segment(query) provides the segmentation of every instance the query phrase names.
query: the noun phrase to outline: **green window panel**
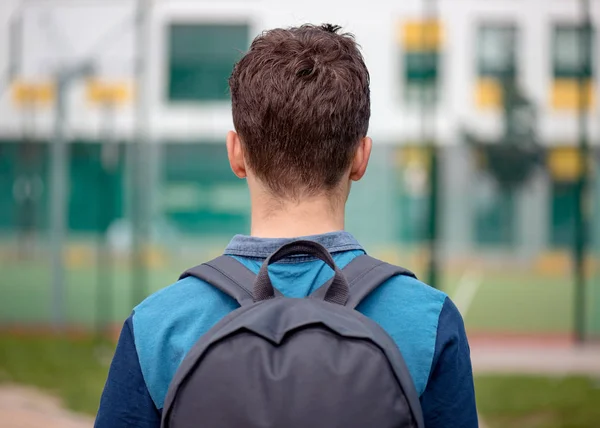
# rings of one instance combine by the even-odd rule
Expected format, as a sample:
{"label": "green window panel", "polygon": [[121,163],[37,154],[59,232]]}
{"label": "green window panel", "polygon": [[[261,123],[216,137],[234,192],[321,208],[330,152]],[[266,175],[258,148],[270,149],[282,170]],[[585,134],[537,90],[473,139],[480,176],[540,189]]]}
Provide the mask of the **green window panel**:
{"label": "green window panel", "polygon": [[68,210],[68,223],[70,231],[104,233],[113,221],[123,216],[124,182],[124,150],[123,145],[117,144],[111,146],[88,142],[76,142],[69,145],[70,155],[70,176]]}
{"label": "green window panel", "polygon": [[[19,142],[0,143],[0,229],[17,232],[38,230],[46,228],[49,222],[49,201],[51,197],[51,184],[49,176],[50,160],[49,145],[45,143]],[[70,230],[78,232],[95,232],[104,231],[115,218],[122,216],[123,171],[121,162],[111,174],[104,170],[101,153],[100,145],[92,143],[75,143],[69,145],[70,151],[68,208],[68,225]]]}
{"label": "green window panel", "polygon": [[477,45],[477,66],[479,77],[508,78],[515,78],[517,67],[516,61],[517,31],[516,25],[511,24],[497,24],[487,23],[481,25],[478,30]]}
{"label": "green window panel", "polygon": [[210,144],[175,143],[163,145],[163,171],[162,188],[159,196],[161,210],[166,219],[183,233],[200,234],[211,236],[229,236],[236,233],[248,232],[250,221],[249,215],[250,209],[249,195],[245,181],[238,179],[231,171],[227,156],[225,144]]}
{"label": "green window panel", "polygon": [[[591,33],[589,37],[583,37],[586,28],[575,24],[558,24],[554,26],[552,47],[553,51],[553,74],[554,78],[567,78],[592,77],[595,59],[595,31],[590,29]],[[584,52],[589,50],[582,44],[588,42],[592,44],[592,58],[584,56]]]}
{"label": "green window panel", "polygon": [[405,53],[406,80],[409,82],[428,82],[437,80],[438,62],[438,53],[434,51],[430,52],[409,52]]}
{"label": "green window panel", "polygon": [[31,232],[37,230],[44,229],[47,225],[49,181],[48,170],[48,145],[40,142],[20,141],[1,141],[0,146],[0,230],[12,232]]}
{"label": "green window panel", "polygon": [[501,191],[494,187],[493,190],[483,197],[479,197],[476,204],[475,221],[475,235],[476,243],[483,245],[500,245],[509,246],[514,243],[515,231],[514,223],[515,219],[515,201],[514,192],[509,190]]}
{"label": "green window panel", "polygon": [[[565,248],[572,247],[575,237],[575,205],[577,204],[576,181],[554,181],[552,184],[552,193],[550,211],[551,209],[550,237],[552,247]],[[591,238],[589,232],[585,239]]]}
{"label": "green window panel", "polygon": [[399,200],[399,206],[401,222],[399,227],[400,241],[404,243],[417,244],[425,241],[427,237],[428,202],[427,197],[416,197],[405,193],[400,195]]}
{"label": "green window panel", "polygon": [[175,102],[212,101],[225,100],[229,99],[228,84],[228,79],[235,64],[249,45],[249,26],[245,24],[172,24],[169,29],[168,88],[168,99]]}
{"label": "green window panel", "polygon": [[404,65],[405,77],[404,100],[409,104],[421,104],[430,105],[435,103],[437,99],[437,88],[439,61],[439,55],[437,51],[421,52],[410,51],[404,53]]}

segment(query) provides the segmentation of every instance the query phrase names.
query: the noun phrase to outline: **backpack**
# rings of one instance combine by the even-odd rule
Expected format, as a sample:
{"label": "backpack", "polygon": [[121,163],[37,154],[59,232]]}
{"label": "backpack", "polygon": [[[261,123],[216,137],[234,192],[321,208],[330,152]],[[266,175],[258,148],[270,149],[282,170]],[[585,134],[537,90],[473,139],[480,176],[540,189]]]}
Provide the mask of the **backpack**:
{"label": "backpack", "polygon": [[[230,256],[224,256],[186,271],[181,277],[194,276],[208,283],[236,299],[241,306],[226,316],[199,339],[186,356],[176,372],[167,393],[163,410],[161,427],[166,428],[371,428],[425,428],[418,396],[408,369],[396,344],[378,324],[355,310],[356,306],[379,285],[395,275],[415,276],[411,272],[364,255],[356,257],[342,271],[337,267],[328,251],[318,243],[310,241],[294,241],[283,246],[266,259],[257,275]],[[287,257],[304,254],[321,259],[335,271],[332,278],[306,298],[286,298],[272,285],[267,269],[269,265]]]}

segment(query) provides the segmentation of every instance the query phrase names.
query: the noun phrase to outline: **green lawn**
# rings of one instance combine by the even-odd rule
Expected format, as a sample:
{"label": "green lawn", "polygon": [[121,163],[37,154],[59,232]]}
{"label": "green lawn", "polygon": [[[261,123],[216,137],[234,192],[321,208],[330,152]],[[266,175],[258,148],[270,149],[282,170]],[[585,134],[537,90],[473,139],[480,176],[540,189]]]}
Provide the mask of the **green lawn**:
{"label": "green lawn", "polygon": [[[87,326],[93,325],[100,316],[106,321],[121,323],[130,313],[134,305],[132,294],[132,276],[130,270],[122,267],[116,267],[111,274],[105,273],[99,280],[99,272],[94,268],[77,268],[67,269],[65,275],[65,299],[66,323]],[[50,266],[38,263],[22,263],[1,266],[0,287],[0,323],[32,324],[46,324],[52,321],[52,287]],[[148,282],[146,294],[151,294],[159,289],[175,282],[185,267],[174,266],[168,269],[155,269],[147,272]],[[98,302],[103,299],[111,303],[99,309]]]}
{"label": "green lawn", "polygon": [[[468,328],[490,332],[566,333],[571,332],[573,316],[573,286],[569,277],[546,277],[527,272],[485,273],[481,274],[480,283],[465,318],[465,322]],[[456,294],[460,282],[460,278],[446,277],[444,290],[453,298]]]}
{"label": "green lawn", "polygon": [[[600,417],[600,380],[575,377],[561,378],[550,378],[515,376],[482,376],[476,378],[476,389],[479,413],[490,428],[597,428]],[[94,415],[107,373],[112,345],[99,343],[89,340],[51,339],[38,339],[0,335],[0,382],[11,382],[37,386],[62,398],[66,406],[74,410]]]}
{"label": "green lawn", "polygon": [[60,397],[68,408],[80,412],[95,414],[108,371],[108,367],[114,346],[105,342],[96,342],[90,339],[75,340],[64,338],[36,338],[14,337],[6,335],[0,335],[0,382],[6,382],[37,386],[46,391]]}
{"label": "green lawn", "polygon": [[516,427],[523,428],[590,428],[599,426],[600,416],[600,379],[593,379],[578,377],[556,378],[549,378],[514,376],[503,377],[480,377],[476,379],[476,385],[478,408],[486,423],[492,428]]}

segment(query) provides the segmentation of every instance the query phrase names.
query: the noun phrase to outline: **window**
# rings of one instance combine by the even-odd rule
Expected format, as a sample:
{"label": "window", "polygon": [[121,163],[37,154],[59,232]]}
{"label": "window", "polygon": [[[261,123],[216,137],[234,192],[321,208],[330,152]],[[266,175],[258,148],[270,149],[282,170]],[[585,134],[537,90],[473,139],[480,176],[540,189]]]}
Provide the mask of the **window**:
{"label": "window", "polygon": [[572,146],[564,146],[551,149],[548,153],[547,160],[547,165],[551,180],[551,190],[550,211],[551,215],[550,232],[550,242],[555,247],[568,247],[572,245],[574,241],[577,198],[577,188],[578,182],[584,169],[578,149]]}
{"label": "window", "polygon": [[[594,104],[594,89],[592,80],[594,64],[594,52],[595,32],[591,28],[589,37],[585,37],[586,28],[575,24],[557,24],[554,28],[552,43],[552,71],[554,79],[551,98],[553,107],[559,110],[574,110],[579,109],[580,79],[583,79],[587,87],[586,104],[588,108]],[[584,46],[589,42],[591,46]]]}
{"label": "window", "polygon": [[476,89],[476,102],[479,108],[499,108],[502,102],[502,79],[512,80],[516,78],[517,74],[516,54],[517,36],[517,28],[511,24],[483,24],[478,28],[477,61],[477,73],[478,77]]}
{"label": "window", "polygon": [[[116,151],[115,161],[113,167],[108,169],[103,161],[103,152],[107,147],[98,142],[82,141],[77,141],[69,144],[70,154],[70,179],[68,209],[68,220],[69,230],[76,232],[91,232],[106,233],[112,222],[122,217],[124,213],[124,203],[123,186],[125,181],[124,146],[115,142],[111,143]],[[93,193],[94,197],[90,198]]]}
{"label": "window", "polygon": [[479,28],[477,53],[478,57],[478,73],[480,77],[506,78],[514,78],[516,75],[516,52],[515,52],[517,33],[515,26],[510,24],[504,25],[490,25],[486,24]]}
{"label": "window", "polygon": [[584,37],[583,31],[583,27],[575,25],[564,24],[560,24],[555,26],[553,38],[553,74],[555,79],[562,78],[576,78],[580,77],[590,78],[592,75],[592,66],[593,58],[586,57],[585,53],[594,50],[585,47],[584,43],[593,43],[594,34],[593,33],[588,37]]}
{"label": "window", "polygon": [[48,178],[49,164],[49,145],[38,141],[11,141],[1,140],[0,145],[0,230],[5,231],[17,230],[22,233],[31,233],[45,229],[48,223],[49,182]]}
{"label": "window", "polygon": [[417,21],[405,23],[402,28],[402,41],[404,52],[403,58],[404,78],[404,99],[407,104],[423,104],[428,105],[436,103],[438,91],[439,55],[441,40],[441,27],[438,21]]}
{"label": "window", "polygon": [[409,104],[424,104],[429,105],[436,102],[437,92],[437,72],[438,54],[433,52],[426,52],[410,53],[405,54],[406,79],[405,94],[405,101]]}
{"label": "window", "polygon": [[554,181],[551,186],[552,194],[551,192],[550,211],[551,209],[550,239],[551,245],[555,247],[563,247],[568,248],[573,245],[575,233],[575,206],[577,203],[576,182],[560,182]]}
{"label": "window", "polygon": [[168,143],[163,146],[162,163],[162,187],[160,197],[161,210],[165,217],[175,228],[191,234],[201,234],[213,236],[227,236],[249,228],[250,201],[246,185],[231,173],[224,142],[213,143],[207,142],[189,143]]}
{"label": "window", "polygon": [[500,188],[492,177],[482,177],[475,182],[475,191],[473,197],[475,204],[475,240],[477,244],[488,246],[509,246],[514,244],[515,208],[515,194],[514,190]]}
{"label": "window", "polygon": [[231,73],[233,66],[247,48],[249,43],[249,26],[244,24],[236,25],[204,24],[172,24],[169,29],[168,91],[168,100],[177,102],[212,101],[226,100],[229,98],[228,89],[228,79]]}

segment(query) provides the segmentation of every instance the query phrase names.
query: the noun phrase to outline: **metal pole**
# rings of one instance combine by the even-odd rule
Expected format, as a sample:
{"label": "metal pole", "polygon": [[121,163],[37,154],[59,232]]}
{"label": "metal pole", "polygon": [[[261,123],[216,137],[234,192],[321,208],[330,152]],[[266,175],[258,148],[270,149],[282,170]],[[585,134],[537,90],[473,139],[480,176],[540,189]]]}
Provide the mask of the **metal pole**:
{"label": "metal pole", "polygon": [[574,256],[575,278],[575,302],[574,313],[575,337],[576,341],[579,345],[584,342],[586,333],[586,308],[585,304],[586,294],[586,254],[588,225],[587,220],[587,202],[589,147],[588,124],[587,118],[589,102],[589,86],[591,78],[591,33],[590,4],[589,0],[581,0],[583,20],[579,34],[579,49],[581,65],[579,76],[578,118],[579,130],[579,157],[581,168],[581,172],[576,186],[575,225]]}
{"label": "metal pole", "polygon": [[98,175],[99,202],[98,207],[98,227],[97,262],[97,333],[101,335],[113,317],[113,260],[107,233],[109,224],[114,212],[114,180],[119,157],[118,147],[114,132],[114,106],[110,103],[106,103],[102,108],[103,121],[100,142],[100,155],[101,165]]}
{"label": "metal pole", "polygon": [[[421,91],[421,106],[422,110],[421,131],[421,140],[426,143],[427,149],[429,153],[429,196],[427,226],[428,231],[427,235],[427,239],[429,250],[428,267],[427,271],[428,275],[428,284],[434,288],[438,288],[439,256],[438,239],[439,199],[438,161],[437,146],[435,140],[435,106],[427,102],[426,86],[422,84]],[[424,0],[423,10],[424,22],[437,22],[437,4],[436,0]],[[425,27],[421,27],[423,28],[421,35],[424,47],[426,38]],[[433,85],[437,85],[436,81]]]}
{"label": "metal pole", "polygon": [[23,14],[21,5],[19,5],[11,18],[9,22],[8,47],[8,64],[6,69],[5,76],[0,76],[5,81],[0,81],[0,99],[4,96],[5,92],[10,88],[11,84],[21,70],[22,58],[22,27]]}
{"label": "metal pole", "polygon": [[430,194],[428,223],[429,235],[429,251],[430,253],[428,271],[428,284],[435,288],[439,287],[438,279],[439,267],[438,223],[439,217],[438,210],[439,212],[439,173],[438,155],[436,145],[432,142],[430,145]]}
{"label": "metal pole", "polygon": [[23,17],[23,12],[20,10],[14,12],[14,14],[11,18],[9,25],[9,56],[8,77],[9,83],[17,76],[21,69],[22,57],[23,23],[22,25]]}
{"label": "metal pole", "polygon": [[135,140],[132,147],[130,159],[132,170],[131,190],[132,198],[131,212],[132,228],[132,304],[135,305],[142,301],[147,295],[147,276],[145,258],[145,250],[148,224],[147,219],[146,189],[148,184],[145,179],[146,165],[146,147],[148,143],[149,112],[148,105],[149,101],[147,96],[148,84],[147,65],[150,39],[149,26],[151,0],[138,0],[136,16],[135,61],[136,86],[135,90],[136,120]]}
{"label": "metal pole", "polygon": [[57,73],[56,84],[55,119],[54,136],[51,149],[51,220],[51,248],[52,282],[52,303],[54,324],[56,329],[60,329],[64,326],[65,318],[64,306],[65,298],[64,251],[64,243],[67,230],[67,212],[66,207],[67,201],[68,181],[67,168],[68,150],[66,138],[67,91],[71,82],[79,77],[92,75],[93,67],[90,63],[82,63],[77,67],[70,69],[63,69]]}
{"label": "metal pole", "polygon": [[[17,174],[17,181],[20,181],[25,188],[20,189],[24,192],[18,200],[17,214],[19,234],[18,250],[20,259],[25,260],[29,259],[34,254],[34,244],[36,221],[36,216],[35,212],[36,206],[34,186],[35,177],[35,173],[32,169],[32,154],[36,149],[36,134],[35,129],[36,119],[36,102],[25,104],[23,111],[22,118],[22,137],[18,153],[16,168]],[[24,190],[27,187],[31,187],[29,191]]]}
{"label": "metal pole", "polygon": [[52,298],[53,318],[55,327],[58,331],[63,327],[65,319],[64,308],[65,297],[64,268],[64,244],[66,229],[67,178],[67,145],[65,137],[66,113],[66,92],[68,76],[64,73],[59,73],[56,85],[55,122],[54,137],[51,148],[51,250],[52,272]]}
{"label": "metal pole", "polygon": [[[9,23],[8,46],[9,50],[8,55],[9,60],[6,75],[6,82],[2,82],[3,86],[0,90],[0,98],[4,93],[4,91],[9,89],[12,83],[20,73],[22,68],[23,26],[23,10],[22,5],[18,5],[11,17]],[[22,138],[16,166],[17,176],[17,181],[21,181],[24,186],[26,182],[31,179],[31,172],[27,167],[27,145],[31,146],[35,145],[35,103],[24,105],[24,112],[21,117],[22,119]],[[33,210],[32,206],[28,207],[23,205],[27,203],[28,196],[23,194],[23,198],[18,202],[17,211],[17,217],[19,220],[19,237],[18,249],[19,257],[24,259],[31,255],[32,251],[30,235],[28,228],[28,221],[33,219],[28,215],[33,215],[33,212],[27,212],[29,207]]]}

